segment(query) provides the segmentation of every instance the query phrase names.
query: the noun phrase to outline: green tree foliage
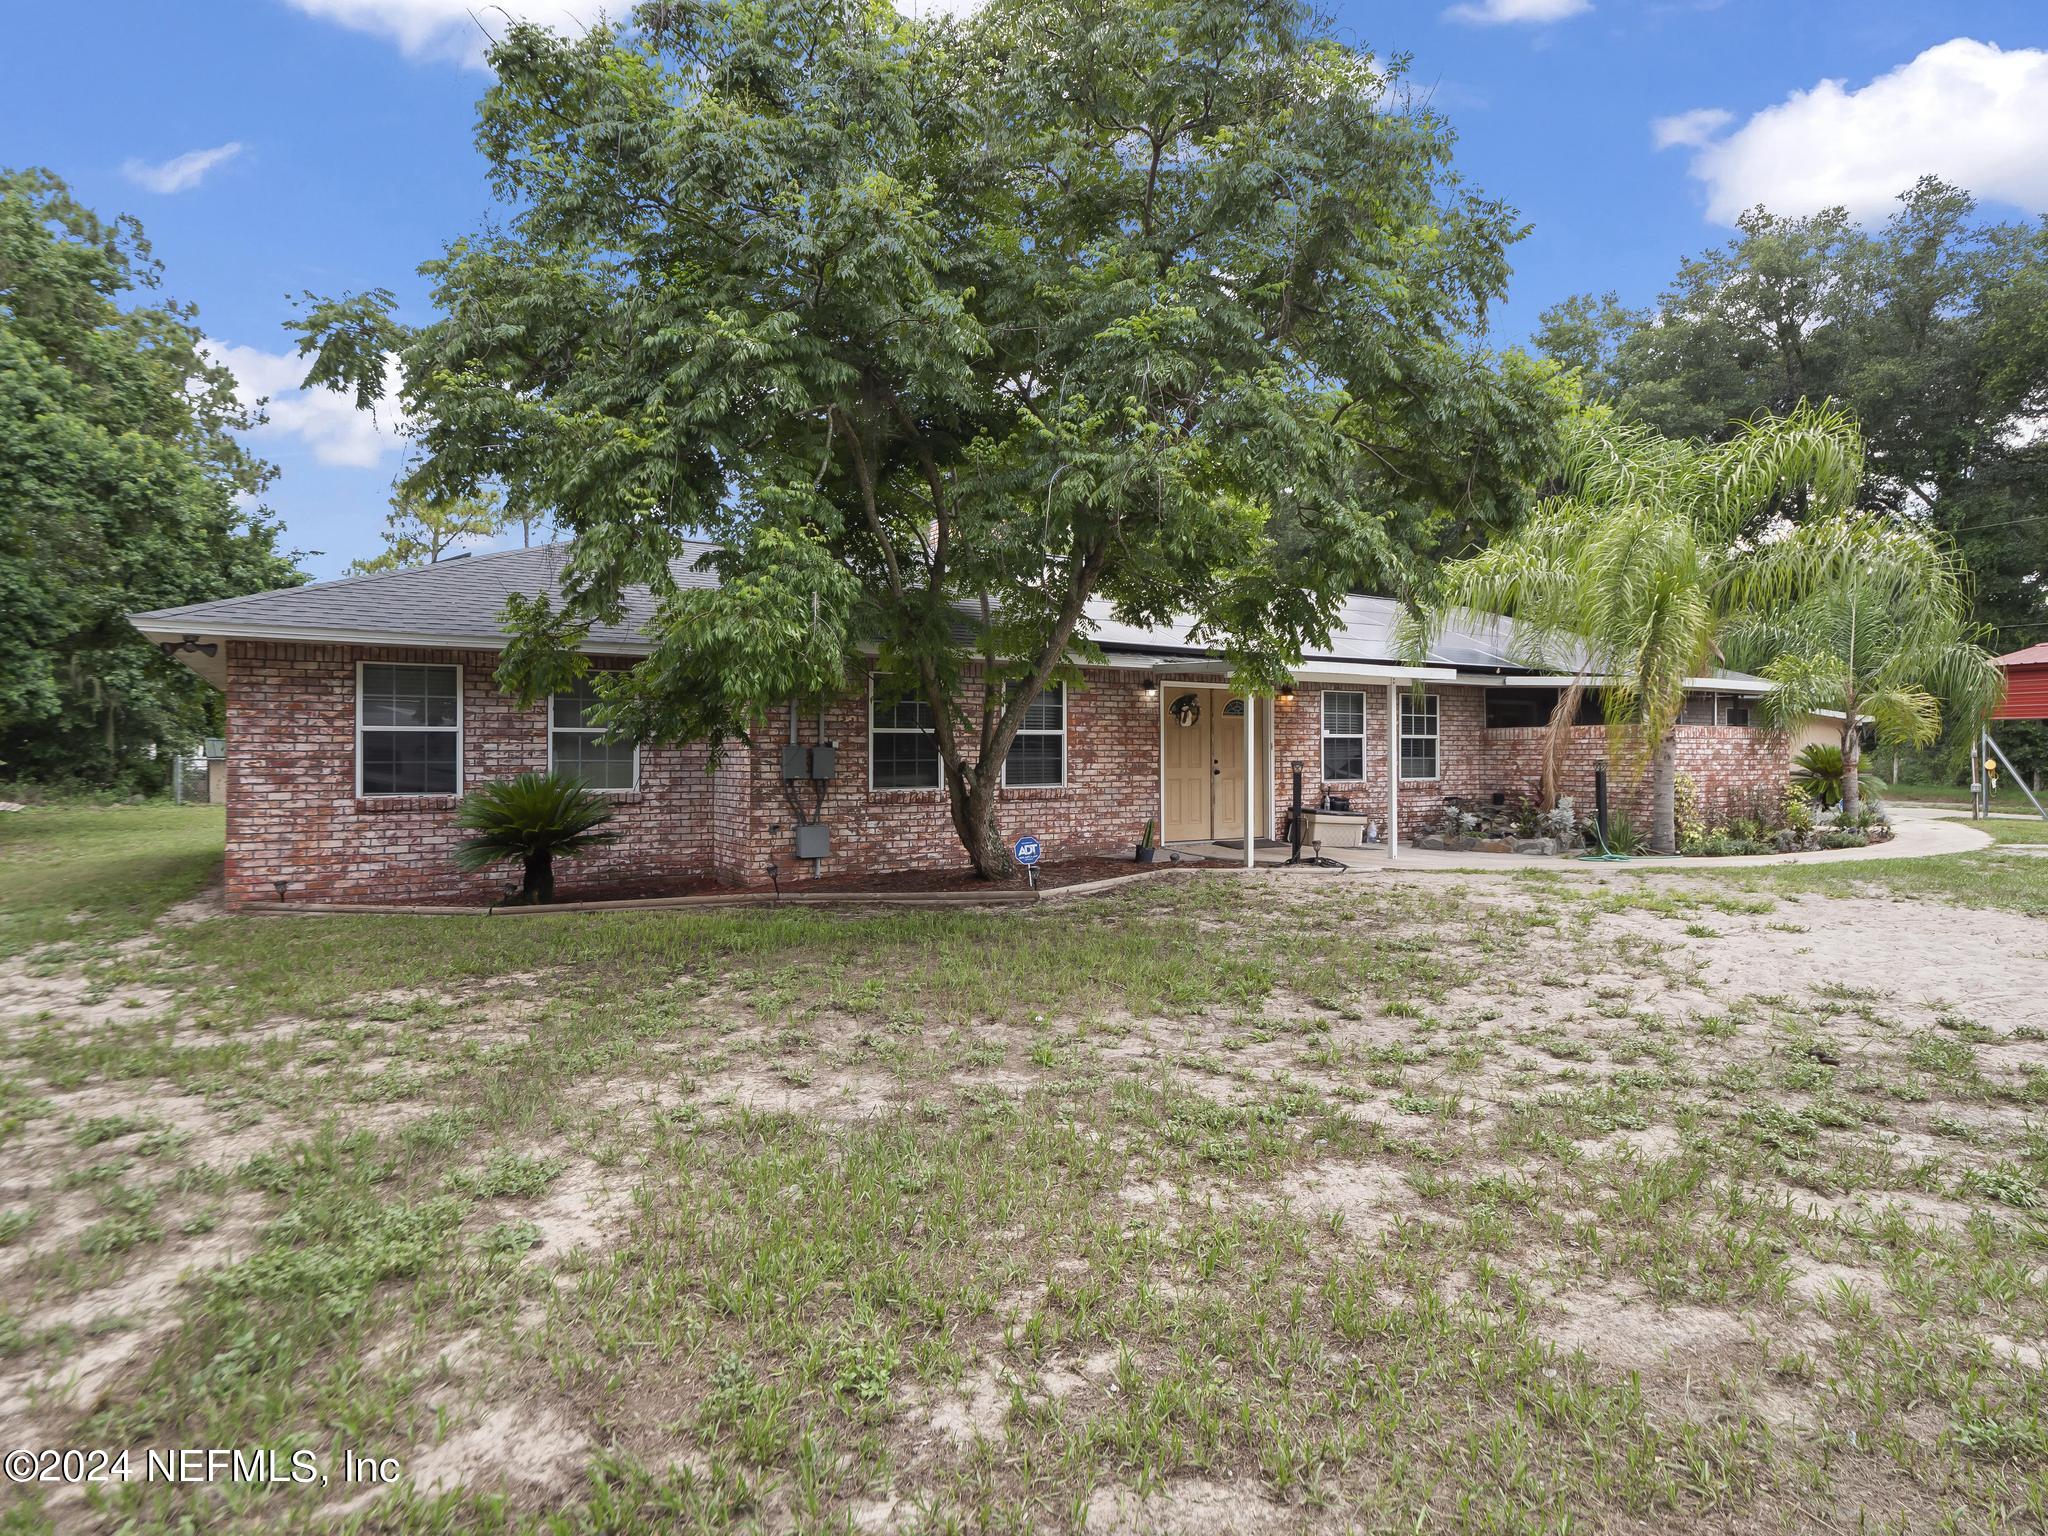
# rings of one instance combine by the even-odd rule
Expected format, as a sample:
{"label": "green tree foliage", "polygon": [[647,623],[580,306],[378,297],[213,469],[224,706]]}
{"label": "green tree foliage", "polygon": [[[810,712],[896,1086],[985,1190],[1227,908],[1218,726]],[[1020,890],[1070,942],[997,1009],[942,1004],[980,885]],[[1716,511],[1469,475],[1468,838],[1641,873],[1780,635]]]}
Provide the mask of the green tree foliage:
{"label": "green tree foliage", "polygon": [[1967,194],[1929,177],[1904,194],[1893,217],[1874,231],[1857,227],[1838,208],[1804,219],[1751,210],[1731,243],[1684,262],[1653,308],[1629,309],[1612,296],[1575,298],[1546,312],[1537,343],[1550,356],[1578,368],[1590,392],[1672,437],[1723,438],[1761,411],[1784,413],[1804,399],[1832,398],[1860,422],[1867,448],[1867,479],[1858,503],[1936,533],[1959,554],[1974,579],[1974,617],[1993,631],[1994,650],[2012,650],[2048,637],[2048,444],[2038,427],[2048,408],[2048,225],[1983,222]]}
{"label": "green tree foliage", "polygon": [[[1567,434],[1559,487],[1514,534],[1442,569],[1432,603],[1405,635],[1410,654],[1421,656],[1431,627],[1457,608],[1513,616],[1521,661],[1599,680],[1608,723],[1651,769],[1653,793],[1649,845],[1660,854],[1677,850],[1675,729],[1689,681],[1719,666],[1731,634],[1755,612],[1801,600],[1857,559],[1879,560],[1889,529],[1847,516],[1863,472],[1861,446],[1854,424],[1833,408],[1802,405],[1783,417],[1758,417],[1722,443],[1672,439],[1597,406],[1575,419]],[[1770,507],[1804,501],[1810,520],[1787,536],[1760,543],[1748,536]]]}
{"label": "green tree foliage", "polygon": [[350,567],[351,573],[360,574],[414,567],[438,562],[468,539],[486,539],[503,530],[507,521],[495,496],[489,493],[430,499],[402,483],[394,488],[393,500],[382,530],[383,549],[376,556],[357,560]]}
{"label": "green tree foliage", "polygon": [[124,614],[287,585],[304,578],[276,547],[277,525],[249,506],[273,473],[233,436],[261,419],[237,404],[231,374],[207,357],[192,307],[156,297],[161,271],[134,219],[102,220],[76,202],[56,176],[34,170],[0,173],[0,774],[110,785],[148,781],[160,770],[141,753],[148,744],[190,745],[217,722],[218,696],[185,668],[162,657],[125,622]]}
{"label": "green tree foliage", "polygon": [[[1729,636],[1729,655],[1736,664],[1758,670],[1778,687],[1759,702],[1764,719],[1783,728],[1823,710],[1841,714],[1839,798],[1849,818],[1860,812],[1861,721],[1873,723],[1880,743],[1915,748],[1929,745],[1940,735],[1944,700],[1963,721],[1976,722],[1995,703],[2003,683],[1990,655],[1970,638],[1967,589],[1955,561],[1925,535],[1871,521],[1851,526],[1862,548],[1856,556],[1836,563],[1835,574],[1790,605],[1741,615]],[[1811,545],[1826,534],[1821,524],[1810,524],[1793,535],[1792,545]]]}
{"label": "green tree foliage", "polygon": [[[396,346],[427,455],[415,482],[445,494],[502,484],[510,511],[547,510],[576,541],[563,610],[520,603],[505,678],[530,695],[562,669],[550,656],[637,581],[656,589],[655,655],[606,688],[608,718],[644,741],[743,737],[782,704],[846,691],[871,644],[890,680],[930,702],[956,829],[980,871],[1009,868],[993,819],[1000,766],[1030,700],[1086,648],[1084,609],[1097,598],[1127,621],[1188,620],[1257,687],[1328,630],[1345,591],[1399,579],[1411,559],[1515,522],[1563,397],[1548,367],[1471,340],[1505,283],[1517,217],[1457,184],[1446,125],[1402,105],[1397,68],[1344,46],[1294,2],[999,0],[966,21],[906,19],[884,0],[681,0],[570,41],[515,27],[498,47],[478,135],[509,213],[428,265],[443,319],[410,333],[394,325],[386,292],[311,304],[303,320],[312,381],[374,397],[384,349]],[[716,541],[720,590],[677,590],[667,570],[691,530]]]}

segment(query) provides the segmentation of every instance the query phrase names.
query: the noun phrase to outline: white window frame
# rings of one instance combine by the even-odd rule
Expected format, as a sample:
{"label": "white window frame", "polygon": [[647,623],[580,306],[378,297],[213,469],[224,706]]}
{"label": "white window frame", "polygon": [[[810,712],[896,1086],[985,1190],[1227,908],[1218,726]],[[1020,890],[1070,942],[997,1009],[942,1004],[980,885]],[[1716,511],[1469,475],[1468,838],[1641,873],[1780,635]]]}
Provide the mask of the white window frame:
{"label": "white window frame", "polygon": [[[1358,690],[1342,689],[1324,689],[1319,696],[1319,759],[1317,765],[1321,783],[1360,784],[1365,782],[1367,719],[1364,693]],[[1327,778],[1327,748],[1321,744],[1333,739],[1349,741],[1355,738],[1359,744],[1359,772],[1356,778]],[[1359,700],[1359,729],[1355,736],[1350,732],[1332,733],[1329,728],[1327,714],[1328,700],[1334,695],[1348,696]]]}
{"label": "white window frame", "polygon": [[[560,694],[550,694],[548,701],[548,759],[550,773],[558,772],[555,745],[556,733],[600,737],[607,734],[604,728],[587,726],[561,727],[555,719],[555,706]],[[632,781],[626,788],[586,786],[596,793],[607,794],[632,794],[640,791],[641,765],[640,745],[637,741],[633,744]]]}
{"label": "white window frame", "polygon": [[366,729],[384,732],[444,733],[451,728],[442,726],[388,726],[366,727],[363,719],[364,669],[369,665],[425,668],[452,671],[455,677],[456,722],[453,728],[456,743],[454,796],[461,796],[465,780],[465,680],[461,664],[358,660],[355,664],[355,796],[360,799],[445,799],[449,795],[440,791],[366,793],[363,786],[363,737]]}
{"label": "white window frame", "polygon": [[937,755],[937,782],[933,785],[908,785],[878,786],[874,780],[875,755],[874,746],[877,734],[902,735],[926,734],[932,737],[936,755],[937,747],[935,731],[926,732],[904,727],[877,727],[874,720],[874,706],[876,699],[875,675],[870,672],[866,714],[867,776],[869,793],[897,793],[928,794],[945,788],[945,766],[942,755]]}
{"label": "white window frame", "polygon": [[[1012,744],[1026,736],[1043,737],[1057,736],[1060,740],[1060,777],[1056,784],[1015,785],[1020,791],[1065,789],[1068,785],[1069,752],[1068,727],[1070,700],[1065,681],[1050,684],[1040,692],[1057,690],[1060,698],[1060,728],[1056,731],[1019,729]],[[1008,779],[1008,752],[1006,749],[1000,782],[1005,789],[1012,787]]]}
{"label": "white window frame", "polygon": [[[1398,732],[1396,754],[1402,782],[1436,782],[1441,780],[1443,763],[1440,695],[1426,692],[1419,704],[1408,691],[1402,690],[1398,695],[1396,728]],[[1407,758],[1406,743],[1411,740],[1432,742],[1435,771],[1428,774],[1410,774],[1406,767]],[[1431,728],[1426,731],[1410,731],[1407,726],[1408,712],[1411,707],[1422,707]]]}

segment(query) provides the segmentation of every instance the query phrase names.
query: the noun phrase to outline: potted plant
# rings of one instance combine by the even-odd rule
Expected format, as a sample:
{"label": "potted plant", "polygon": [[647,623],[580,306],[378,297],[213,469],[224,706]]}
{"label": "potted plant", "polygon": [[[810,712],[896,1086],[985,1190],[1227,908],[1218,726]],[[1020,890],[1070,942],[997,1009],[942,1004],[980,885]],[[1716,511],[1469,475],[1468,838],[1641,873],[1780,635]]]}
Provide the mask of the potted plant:
{"label": "potted plant", "polygon": [[554,897],[553,860],[614,841],[616,834],[600,830],[614,815],[603,796],[587,788],[579,777],[528,770],[508,780],[486,783],[464,797],[457,815],[457,825],[474,834],[456,847],[455,862],[464,871],[478,871],[512,858],[522,860],[522,883],[514,903],[548,905]]}
{"label": "potted plant", "polygon": [[1142,863],[1151,863],[1156,862],[1159,852],[1155,839],[1156,823],[1155,819],[1148,819],[1140,841],[1135,848],[1135,861]]}

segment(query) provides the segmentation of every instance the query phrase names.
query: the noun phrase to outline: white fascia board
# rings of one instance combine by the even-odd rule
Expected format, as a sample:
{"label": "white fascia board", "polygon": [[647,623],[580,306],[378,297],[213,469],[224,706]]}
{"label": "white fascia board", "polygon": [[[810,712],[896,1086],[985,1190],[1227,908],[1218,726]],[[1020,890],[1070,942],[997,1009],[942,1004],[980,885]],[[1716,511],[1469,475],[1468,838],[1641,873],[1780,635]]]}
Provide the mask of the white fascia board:
{"label": "white fascia board", "polygon": [[[1548,673],[1505,676],[1494,674],[1460,675],[1457,680],[1464,685],[1495,688],[1564,689],[1580,681],[1592,689],[1610,686],[1610,680],[1602,677],[1576,678],[1570,675]],[[1774,690],[1778,685],[1762,679],[1749,680],[1703,677],[1687,678],[1683,685],[1687,690],[1750,695],[1758,695]]]}
{"label": "white fascia board", "polygon": [[1306,661],[1292,669],[1292,676],[1299,682],[1414,681],[1459,684],[1467,681],[1455,668],[1444,666],[1408,666],[1392,664],[1333,661]]}
{"label": "white fascia board", "polygon": [[[307,627],[287,630],[273,625],[222,625],[215,623],[198,632],[185,626],[136,625],[137,631],[152,641],[181,641],[188,635],[205,640],[241,639],[281,643],[333,644],[419,649],[502,651],[508,642],[505,634],[459,635]],[[597,642],[576,647],[582,653],[596,655],[643,656],[650,653],[650,647],[616,642]]]}

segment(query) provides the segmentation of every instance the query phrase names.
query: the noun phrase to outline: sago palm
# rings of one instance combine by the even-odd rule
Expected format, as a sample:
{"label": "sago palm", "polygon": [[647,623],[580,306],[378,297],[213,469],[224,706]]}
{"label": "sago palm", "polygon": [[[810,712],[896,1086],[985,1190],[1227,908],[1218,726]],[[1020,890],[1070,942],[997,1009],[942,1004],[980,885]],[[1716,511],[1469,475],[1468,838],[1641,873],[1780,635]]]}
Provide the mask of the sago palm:
{"label": "sago palm", "polygon": [[568,775],[527,771],[508,780],[486,783],[463,798],[456,820],[459,827],[475,833],[455,849],[455,861],[462,870],[477,871],[511,859],[519,859],[524,867],[519,902],[544,904],[554,899],[553,861],[614,841],[616,834],[600,830],[614,815],[603,796],[587,788],[580,779]]}
{"label": "sago palm", "polygon": [[1567,426],[1557,493],[1545,499],[1525,524],[1507,539],[1443,569],[1435,601],[1409,627],[1410,649],[1419,653],[1433,629],[1456,609],[1503,614],[1513,618],[1518,661],[1591,680],[1604,690],[1609,727],[1620,726],[1637,762],[1648,759],[1653,788],[1650,847],[1664,853],[1675,851],[1675,731],[1688,683],[1713,671],[1732,623],[1755,603],[1797,599],[1816,574],[1791,560],[1758,561],[1756,534],[1778,512],[1798,509],[1811,519],[1834,519],[1852,504],[1863,463],[1860,435],[1851,419],[1831,406],[1803,404],[1783,417],[1759,416],[1722,444],[1672,440],[1595,406]]}
{"label": "sago palm", "polygon": [[1867,519],[1851,519],[1838,525],[1799,530],[1765,553],[1809,570],[1831,572],[1789,608],[1758,612],[1739,621],[1730,640],[1735,663],[1756,668],[1777,687],[1760,702],[1764,720],[1784,728],[1823,710],[1841,714],[1841,803],[1846,818],[1860,813],[1861,722],[1868,720],[1887,743],[1926,747],[1940,734],[1944,700],[1959,719],[1976,720],[1996,702],[2002,678],[1991,655],[1970,639],[1968,595],[1960,568],[1949,553],[1924,534]]}

